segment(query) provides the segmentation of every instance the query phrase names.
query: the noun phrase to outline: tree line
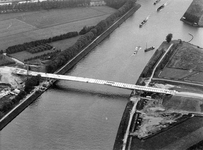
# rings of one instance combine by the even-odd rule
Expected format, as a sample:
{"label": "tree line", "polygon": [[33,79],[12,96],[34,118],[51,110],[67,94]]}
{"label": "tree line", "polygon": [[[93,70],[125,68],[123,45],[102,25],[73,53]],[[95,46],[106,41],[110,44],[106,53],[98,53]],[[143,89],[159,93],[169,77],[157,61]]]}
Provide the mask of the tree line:
{"label": "tree line", "polygon": [[48,44],[42,44],[40,45],[39,45],[35,47],[28,49],[27,50],[28,52],[33,54],[36,53],[42,52],[45,51],[50,50],[54,47]]}
{"label": "tree line", "polygon": [[49,43],[57,41],[66,39],[78,36],[79,35],[78,32],[74,31],[75,32],[70,32],[56,36],[45,39],[37,40],[29,42],[28,42],[21,44],[16,45],[8,47],[5,51],[6,53],[10,54],[23,51],[29,51],[31,49],[40,45]]}
{"label": "tree line", "polygon": [[[11,109],[21,100],[34,89],[35,86],[39,85],[41,78],[40,76],[35,76],[37,77],[30,77],[25,81],[25,85],[24,90],[22,90],[14,97],[12,99],[8,98],[0,105],[0,113],[1,115],[7,113],[10,109]],[[1,117],[3,116],[0,116],[0,118]]]}
{"label": "tree line", "polygon": [[125,0],[104,0],[107,6],[117,9],[118,9],[127,1]]}
{"label": "tree line", "polygon": [[92,42],[94,39],[100,35],[117,20],[122,16],[134,6],[134,0],[127,0],[127,2],[120,8],[114,13],[105,19],[101,21],[93,28],[91,28],[91,30],[83,35],[77,40],[75,44],[68,48],[63,51],[57,55],[58,56],[48,62],[45,67],[47,72],[53,72],[64,65],[81,51],[82,51],[82,49]]}
{"label": "tree line", "polygon": [[37,56],[26,59],[23,60],[26,62],[37,59],[44,59],[42,60],[50,59],[58,55],[59,52],[61,52],[61,50],[57,50],[50,52],[42,54],[42,55]]}
{"label": "tree line", "polygon": [[[47,72],[53,72],[57,69],[61,67],[68,61],[76,55],[86,46],[93,41],[96,37],[100,35],[111,25],[119,18],[123,15],[131,8],[135,5],[133,0],[127,0],[127,1],[121,8],[111,15],[104,20],[100,21],[97,25],[88,32],[83,35],[78,39],[74,45],[61,52],[56,56],[48,62],[46,66]],[[14,107],[18,102],[33,90],[35,86],[39,85],[41,79],[40,75],[36,77],[30,77],[25,81],[25,85],[24,90],[21,90],[19,94],[12,99],[10,99],[1,105],[0,106],[0,115],[4,114]],[[27,43],[22,44],[22,45],[14,47],[7,49],[7,52],[13,48],[14,49],[25,49],[27,45],[30,49],[30,47],[35,46],[46,43],[48,41],[53,41],[49,39],[45,39]]]}
{"label": "tree line", "polygon": [[0,13],[8,13],[19,12],[30,11],[45,10],[56,9],[72,7],[87,6],[89,5],[91,0],[62,0],[58,1],[49,1],[35,2],[31,2],[27,1],[26,3],[17,3],[13,2],[12,4],[6,5],[1,5],[0,8]]}
{"label": "tree line", "polygon": [[156,51],[146,66],[142,72],[141,77],[146,78],[144,77],[149,77],[151,75],[154,68],[159,59],[161,58],[164,53],[164,49],[160,49],[162,50],[156,50]]}

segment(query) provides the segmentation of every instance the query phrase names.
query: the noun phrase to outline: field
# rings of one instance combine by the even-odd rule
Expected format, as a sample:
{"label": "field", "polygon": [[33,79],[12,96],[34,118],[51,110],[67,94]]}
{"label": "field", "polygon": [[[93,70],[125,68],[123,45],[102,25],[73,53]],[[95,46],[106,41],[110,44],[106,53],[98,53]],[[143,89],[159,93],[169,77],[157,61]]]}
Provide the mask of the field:
{"label": "field", "polygon": [[38,56],[42,56],[40,55],[51,52],[55,52],[52,50],[47,50],[45,51],[44,51],[32,54],[26,51],[19,52],[17,53],[11,54],[12,57],[16,58],[21,61],[24,62],[24,60],[30,58]]}
{"label": "field", "polygon": [[49,45],[51,45],[58,48],[62,50],[62,51],[73,45],[77,40],[80,36],[76,36],[78,37],[74,37],[66,40],[56,41],[58,42],[53,42]]}
{"label": "field", "polygon": [[105,15],[109,13],[113,12],[111,8],[107,7],[103,7],[104,9],[105,10],[96,9],[93,7],[89,8],[83,7],[79,8],[75,8],[61,9],[60,11],[56,9],[49,11],[43,11],[43,13],[40,12],[32,14],[27,15],[23,15],[16,18],[26,23],[41,29],[49,27],[63,24],[78,21],[88,19],[96,17]]}
{"label": "field", "polygon": [[175,110],[176,112],[178,111],[182,112],[180,111],[198,112],[203,112],[203,103],[200,99],[188,97],[177,96],[173,96],[170,100],[163,101],[163,103],[162,103],[164,107],[168,110]]}
{"label": "field", "polygon": [[200,0],[193,0],[193,1],[187,11],[187,12],[195,15],[196,16],[200,17],[202,15],[203,7],[203,2]]}
{"label": "field", "polygon": [[180,47],[179,47],[177,52],[176,53],[172,58],[172,61],[169,62],[167,66],[167,67],[172,68],[177,68],[186,70],[190,70],[199,71],[203,72],[203,50],[191,45],[185,43]]}
{"label": "field", "polygon": [[[12,64],[16,63],[10,58],[1,54],[0,55],[0,66],[11,64]],[[1,75],[0,78],[1,80]]]}
{"label": "field", "polygon": [[196,46],[183,42],[183,45],[179,46],[177,51],[170,59],[170,60],[166,66],[159,75],[159,78],[164,78],[178,80],[185,80],[193,82],[202,82],[203,84],[203,78],[202,80],[203,74],[203,49],[199,48]]}
{"label": "field", "polygon": [[32,12],[27,12],[11,14],[1,14],[0,21],[0,49],[4,50],[5,49],[10,46],[39,39],[47,38],[61,34],[65,32],[78,31],[82,29],[85,25],[88,26],[95,25],[100,21],[104,19],[115,11],[115,9],[110,8],[106,6],[102,6],[100,7],[83,7],[71,9],[59,9],[51,10],[47,11],[47,10]]}

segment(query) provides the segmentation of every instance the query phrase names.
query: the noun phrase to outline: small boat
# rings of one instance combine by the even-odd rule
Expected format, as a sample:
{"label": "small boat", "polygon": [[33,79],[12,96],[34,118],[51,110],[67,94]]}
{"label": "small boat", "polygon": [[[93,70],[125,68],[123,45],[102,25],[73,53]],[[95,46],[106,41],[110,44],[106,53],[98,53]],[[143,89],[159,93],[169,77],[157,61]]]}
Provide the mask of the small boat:
{"label": "small boat", "polygon": [[154,6],[155,5],[162,0],[157,0],[154,2]]}
{"label": "small boat", "polygon": [[134,54],[138,54],[136,53],[142,48],[139,46],[138,45],[135,49]]}
{"label": "small boat", "polygon": [[148,20],[144,20],[140,23],[139,27],[141,28],[147,21]]}
{"label": "small boat", "polygon": [[158,12],[166,6],[166,3],[157,8],[157,12]]}
{"label": "small boat", "polygon": [[139,26],[140,28],[148,21],[149,17],[149,16],[141,22]]}
{"label": "small boat", "polygon": [[155,47],[153,46],[148,48],[147,48],[143,51],[147,52],[155,49]]}

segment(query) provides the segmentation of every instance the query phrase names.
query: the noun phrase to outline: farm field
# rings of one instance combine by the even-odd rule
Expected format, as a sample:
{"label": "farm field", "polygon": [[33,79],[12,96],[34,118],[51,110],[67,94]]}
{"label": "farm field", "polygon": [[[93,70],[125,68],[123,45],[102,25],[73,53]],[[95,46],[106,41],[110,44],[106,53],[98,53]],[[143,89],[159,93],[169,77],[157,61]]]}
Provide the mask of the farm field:
{"label": "farm field", "polygon": [[81,30],[85,26],[89,26],[96,25],[100,21],[104,19],[115,11],[115,9],[105,6],[100,7],[86,7],[63,9],[47,10],[32,12],[27,12],[12,14],[14,13],[8,14],[1,14],[0,21],[0,49],[4,50],[8,47],[18,44],[22,44],[22,43],[40,39],[47,38],[68,32]]}
{"label": "farm field", "polygon": [[10,55],[15,58],[16,58],[21,61],[24,62],[25,59],[28,59],[33,57],[40,56],[46,53],[53,52],[55,51],[53,50],[45,50],[47,51],[40,52],[33,54],[30,53],[26,51],[22,51],[17,53],[11,54]]}
{"label": "farm field", "polygon": [[169,68],[165,67],[159,76],[159,78],[175,79],[178,80],[176,79],[181,79],[185,77],[186,76],[191,74],[192,73],[187,70],[177,69],[173,68]]}
{"label": "farm field", "polygon": [[20,15],[22,16],[17,17],[17,19],[29,24],[38,28],[46,28],[52,26],[54,26],[66,23],[74,22],[76,21],[88,19],[113,13],[114,11],[114,9],[107,7],[102,6],[101,8],[97,7],[80,7],[74,8],[60,9],[60,11],[56,9],[54,9],[50,11],[45,11],[37,13],[25,15]]}
{"label": "farm field", "polygon": [[174,95],[171,99],[167,100],[162,103],[165,109],[166,108],[168,110],[181,111],[198,112],[203,112],[203,102],[199,99],[192,98],[190,97],[175,96]]}
{"label": "farm field", "polygon": [[172,68],[178,68],[187,70],[191,69],[197,71],[203,71],[203,53],[202,49],[196,47],[196,46],[183,42],[183,45],[182,45],[178,47],[178,51],[173,56],[171,60],[167,65],[167,67]]}
{"label": "farm field", "polygon": [[34,26],[26,24],[26,23],[19,21],[21,20],[13,19],[8,19],[10,20],[0,21],[0,37],[4,37],[9,35],[10,34],[15,34],[28,31],[36,29]]}
{"label": "farm field", "polygon": [[203,82],[202,78],[203,70],[203,53],[202,49],[198,47],[185,42],[182,43],[184,44],[178,47],[176,52],[170,59],[170,60],[159,75],[159,78],[163,78],[177,80],[183,80],[191,82],[198,83]]}
{"label": "farm field", "polygon": [[49,45],[53,45],[52,46],[62,50],[62,51],[73,45],[77,40],[77,38],[78,40],[80,36],[76,36],[78,37],[75,37],[68,39],[55,42],[53,42]]}

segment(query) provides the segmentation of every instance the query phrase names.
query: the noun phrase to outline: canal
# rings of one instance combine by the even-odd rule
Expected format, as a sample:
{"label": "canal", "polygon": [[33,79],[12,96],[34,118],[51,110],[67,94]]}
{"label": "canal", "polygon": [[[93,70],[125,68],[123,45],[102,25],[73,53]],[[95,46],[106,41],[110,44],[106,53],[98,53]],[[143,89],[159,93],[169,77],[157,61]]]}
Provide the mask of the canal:
{"label": "canal", "polygon": [[[44,150],[62,150],[66,149],[77,150],[103,150],[112,149],[113,147],[120,121],[131,91],[98,85],[87,84],[83,83],[76,83],[65,81],[59,81],[56,85],[47,91],[4,128],[1,132],[1,140],[0,142],[2,150],[21,150],[25,149]],[[145,46],[153,46],[158,47],[165,38],[168,33],[172,33],[174,39],[181,39],[188,42],[191,38],[190,33],[194,36],[192,43],[203,47],[201,40],[203,35],[203,30],[199,28],[194,28],[181,22],[180,19],[190,4],[192,0],[163,0],[154,7],[153,0],[137,0],[143,6],[130,18],[125,22],[116,30],[101,44],[96,48],[82,60],[67,74],[71,75],[130,83],[135,83],[143,69],[153,54],[153,51],[144,53]],[[157,13],[156,8],[167,1],[167,5],[164,9]],[[148,22],[141,28],[137,27],[147,16],[149,16]],[[134,52],[136,46],[141,46],[142,48],[136,55]]]}

